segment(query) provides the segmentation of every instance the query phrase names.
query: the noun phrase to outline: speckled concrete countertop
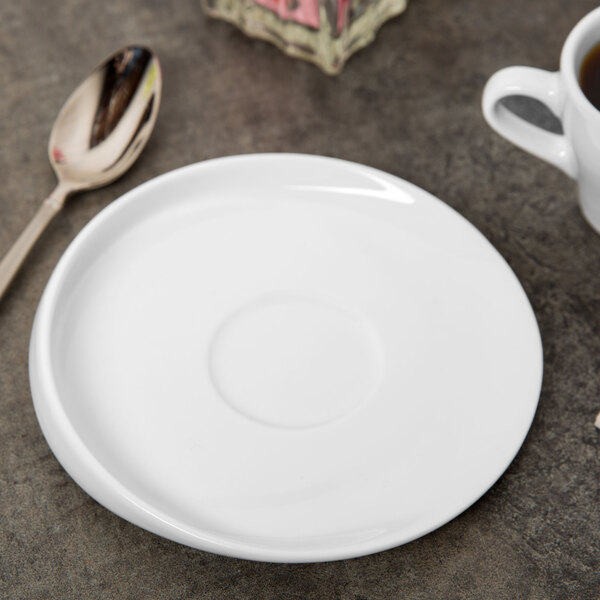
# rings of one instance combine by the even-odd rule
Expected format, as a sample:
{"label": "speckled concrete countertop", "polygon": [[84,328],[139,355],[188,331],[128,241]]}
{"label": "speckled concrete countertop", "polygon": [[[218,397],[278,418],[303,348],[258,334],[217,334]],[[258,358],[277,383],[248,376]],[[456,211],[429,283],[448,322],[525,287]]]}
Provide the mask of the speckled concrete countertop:
{"label": "speckled concrete countertop", "polygon": [[[483,2],[479,0],[412,0],[407,12],[384,26],[374,43],[351,58],[341,76],[331,79],[311,65],[290,59],[266,43],[250,40],[227,24],[206,20],[195,0],[108,0],[104,2],[26,0],[0,3],[0,254],[6,251],[55,182],[45,154],[50,125],[67,95],[95,63],[130,41],[150,45],[159,54],[164,72],[163,102],[156,131],[138,164],[116,184],[73,200],[43,236],[0,305],[0,597],[9,599],[90,598],[322,599],[445,598],[509,599],[600,598],[600,432],[592,426],[600,401],[600,236],[590,229],[578,212],[575,184],[557,170],[510,145],[487,128],[480,111],[481,91],[488,76],[503,66],[521,63],[556,70],[562,44],[571,27],[597,2],[546,0]],[[291,151],[335,156],[371,165],[412,181],[446,201],[478,227],[506,259],[521,280],[536,313],[544,344],[545,370],[540,405],[531,430],[517,458],[494,487],[471,508],[444,527],[410,544],[365,558],[315,565],[274,565],[225,558],[183,547],[137,528],[102,508],[73,482],[50,452],[35,418],[28,384],[27,355],[32,318],[46,281],[65,248],[88,220],[115,198],[140,183],[179,166],[217,156],[264,151]]]}

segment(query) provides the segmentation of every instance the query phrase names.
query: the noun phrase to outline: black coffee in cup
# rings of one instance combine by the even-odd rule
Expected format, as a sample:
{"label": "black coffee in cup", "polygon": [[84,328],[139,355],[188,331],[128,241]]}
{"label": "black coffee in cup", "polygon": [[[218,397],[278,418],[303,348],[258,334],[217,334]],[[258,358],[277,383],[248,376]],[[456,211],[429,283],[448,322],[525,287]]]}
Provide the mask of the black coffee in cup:
{"label": "black coffee in cup", "polygon": [[600,43],[589,51],[582,63],[579,76],[579,80],[581,88],[587,98],[596,108],[600,110]]}

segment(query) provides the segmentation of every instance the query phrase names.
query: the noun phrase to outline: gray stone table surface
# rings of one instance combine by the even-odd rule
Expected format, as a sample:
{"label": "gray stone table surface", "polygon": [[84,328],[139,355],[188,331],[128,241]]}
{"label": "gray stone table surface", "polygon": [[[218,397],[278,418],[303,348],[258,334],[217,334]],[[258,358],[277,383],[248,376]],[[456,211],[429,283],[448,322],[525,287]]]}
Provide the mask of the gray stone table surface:
{"label": "gray stone table surface", "polygon": [[[487,127],[480,112],[481,91],[488,76],[503,66],[521,63],[556,70],[562,44],[571,27],[598,3],[591,0],[452,0],[413,0],[404,14],[383,26],[374,43],[354,56],[338,78],[327,77],[312,65],[289,58],[269,44],[247,38],[230,25],[205,19],[196,0],[22,0],[0,2],[0,254],[5,252],[55,183],[45,152],[51,124],[68,93],[92,67],[112,51],[130,42],[148,44],[159,54],[164,74],[163,101],[157,127],[139,162],[119,182],[71,201],[44,234],[0,305],[0,597],[10,599],[90,598],[322,599],[452,598],[497,599],[600,598],[600,436],[593,423],[600,401],[600,237],[579,216],[575,183],[557,170],[507,143]],[[35,309],[51,271],[70,241],[97,212],[130,188],[176,167],[218,156],[265,151],[290,151],[335,156],[380,168],[411,181],[443,199],[478,227],[512,266],[528,294],[542,331],[545,363],[543,390],[533,426],[518,456],[492,489],[460,516],[438,530],[407,545],[367,557],[330,563],[301,565],[269,564],[226,558],[181,546],[135,527],[101,507],[72,481],[51,453],[36,422],[28,381],[28,342]]]}

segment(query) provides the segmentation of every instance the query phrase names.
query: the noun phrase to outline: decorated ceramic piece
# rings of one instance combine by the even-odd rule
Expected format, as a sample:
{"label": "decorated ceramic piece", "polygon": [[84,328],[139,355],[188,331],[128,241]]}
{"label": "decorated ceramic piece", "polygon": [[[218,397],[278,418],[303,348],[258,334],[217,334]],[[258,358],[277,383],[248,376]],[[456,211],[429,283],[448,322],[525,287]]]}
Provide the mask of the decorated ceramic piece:
{"label": "decorated ceramic piece", "polygon": [[229,21],[251,36],[267,40],[275,44],[289,55],[313,62],[328,74],[336,74],[341,71],[346,60],[355,52],[370,43],[374,38],[377,31],[385,21],[406,10],[407,0],[222,0],[200,0],[205,12],[211,16]]}

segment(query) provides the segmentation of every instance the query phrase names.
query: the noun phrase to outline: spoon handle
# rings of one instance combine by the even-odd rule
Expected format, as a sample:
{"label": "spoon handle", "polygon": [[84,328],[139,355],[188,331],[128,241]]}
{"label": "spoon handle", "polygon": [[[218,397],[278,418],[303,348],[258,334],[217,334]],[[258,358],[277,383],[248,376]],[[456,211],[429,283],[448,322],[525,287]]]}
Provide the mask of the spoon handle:
{"label": "spoon handle", "polygon": [[33,246],[54,216],[60,211],[68,194],[68,190],[63,186],[59,184],[55,189],[44,201],[41,206],[0,263],[0,298],[1,298],[26,257]]}

